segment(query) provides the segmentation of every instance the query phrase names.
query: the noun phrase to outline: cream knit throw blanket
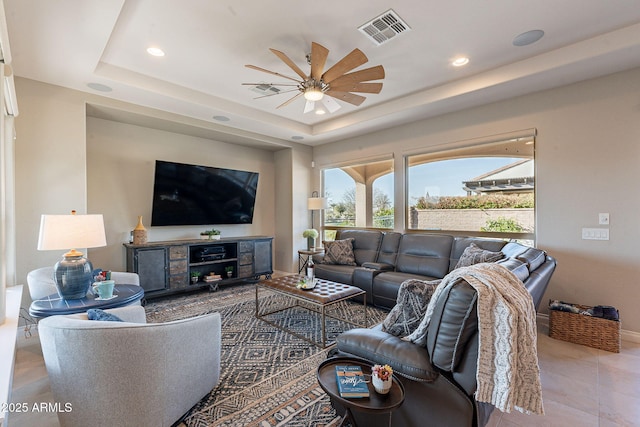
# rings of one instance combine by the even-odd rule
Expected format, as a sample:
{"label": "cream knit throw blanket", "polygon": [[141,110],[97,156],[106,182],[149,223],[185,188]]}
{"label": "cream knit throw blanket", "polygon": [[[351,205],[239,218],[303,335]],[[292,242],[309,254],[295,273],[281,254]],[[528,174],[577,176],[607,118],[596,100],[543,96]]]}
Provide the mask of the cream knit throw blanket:
{"label": "cream knit throw blanket", "polygon": [[434,292],[429,304],[424,318],[415,332],[403,339],[425,346],[427,329],[436,301],[443,290],[450,284],[459,279],[464,279],[477,291],[478,297],[477,308],[479,327],[479,351],[476,376],[477,382],[476,401],[490,403],[503,412],[510,412],[514,408],[525,413],[544,414],[537,353],[536,313],[531,296],[518,278],[504,267],[493,263],[483,263],[456,269],[446,276]]}

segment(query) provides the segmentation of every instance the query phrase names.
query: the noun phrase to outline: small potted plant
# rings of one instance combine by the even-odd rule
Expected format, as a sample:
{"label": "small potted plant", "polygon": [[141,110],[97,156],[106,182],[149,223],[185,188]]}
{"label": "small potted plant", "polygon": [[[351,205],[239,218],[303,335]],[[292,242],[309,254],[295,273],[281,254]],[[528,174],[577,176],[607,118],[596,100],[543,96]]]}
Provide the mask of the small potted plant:
{"label": "small potted plant", "polygon": [[210,229],[212,230],[206,230],[200,233],[200,235],[202,239],[213,240],[218,240],[220,239],[221,231],[214,228]]}
{"label": "small potted plant", "polygon": [[197,271],[192,271],[191,274],[190,273],[192,283],[195,284],[198,282],[201,275],[201,273]]}
{"label": "small potted plant", "polygon": [[228,278],[231,278],[233,276],[233,272],[234,268],[233,266],[226,266],[225,269],[226,274]]}
{"label": "small potted plant", "polygon": [[386,394],[390,391],[392,384],[392,379],[393,369],[388,365],[381,365],[375,364],[372,369],[372,383],[376,391],[380,394]]}
{"label": "small potted plant", "polygon": [[312,228],[311,229],[307,229],[303,231],[302,236],[303,234],[303,237],[307,238],[307,249],[310,250],[314,250],[315,248],[315,243],[317,238],[319,234],[317,230]]}

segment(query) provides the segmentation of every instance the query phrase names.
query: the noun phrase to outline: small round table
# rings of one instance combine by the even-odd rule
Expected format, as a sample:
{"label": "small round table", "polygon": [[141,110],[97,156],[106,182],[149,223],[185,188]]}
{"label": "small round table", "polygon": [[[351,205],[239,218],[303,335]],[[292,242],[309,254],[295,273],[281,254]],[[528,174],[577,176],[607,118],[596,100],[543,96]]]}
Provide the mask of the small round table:
{"label": "small round table", "polygon": [[374,389],[372,384],[368,382],[369,392],[369,398],[353,398],[349,399],[341,397],[337,387],[335,366],[340,365],[353,365],[360,366],[365,376],[370,376],[372,366],[369,362],[359,359],[351,357],[334,357],[326,360],[318,366],[317,377],[320,386],[331,398],[336,400],[347,409],[340,425],[342,427],[348,420],[352,426],[356,427],[356,423],[351,410],[362,412],[389,414],[389,426],[392,426],[391,420],[392,412],[402,404],[405,396],[403,385],[394,374],[390,393],[384,395],[378,394]]}
{"label": "small round table", "polygon": [[313,256],[314,255],[320,254],[325,251],[322,249],[316,249],[312,250],[298,250],[299,259],[298,257],[299,270],[298,273],[300,274],[306,267],[308,263],[309,258]]}
{"label": "small round table", "polygon": [[144,291],[142,287],[136,285],[120,284],[116,284],[114,288],[114,298],[106,300],[102,300],[89,293],[85,298],[64,300],[56,293],[33,301],[29,309],[29,314],[35,318],[42,318],[54,315],[66,315],[84,312],[93,308],[106,309],[126,306],[141,300],[144,295]]}

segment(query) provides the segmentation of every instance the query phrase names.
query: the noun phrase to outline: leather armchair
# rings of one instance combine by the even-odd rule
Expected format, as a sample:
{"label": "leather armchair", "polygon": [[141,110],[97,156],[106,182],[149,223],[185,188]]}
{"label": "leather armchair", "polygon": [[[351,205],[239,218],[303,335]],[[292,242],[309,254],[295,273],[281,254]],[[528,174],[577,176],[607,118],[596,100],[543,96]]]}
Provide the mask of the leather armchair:
{"label": "leather armchair", "polygon": [[[476,290],[463,280],[452,282],[439,296],[427,332],[427,342],[423,347],[382,331],[380,325],[372,329],[357,328],[347,331],[337,337],[336,355],[357,357],[368,361],[372,364],[390,364],[405,386],[405,402],[392,414],[393,425],[406,427],[443,426],[470,427],[485,426],[494,408],[489,404],[476,402],[474,395],[477,389],[476,376],[479,348],[479,339]],[[532,250],[525,250],[522,255],[529,260],[527,264],[540,274],[531,274],[523,284],[532,296],[534,305],[538,306],[556,265],[555,259]],[[375,427],[388,425],[388,419],[364,413],[354,413],[357,424]],[[332,401],[337,411],[341,414],[345,409],[336,401]]]}
{"label": "leather armchair", "polygon": [[62,407],[57,416],[61,426],[171,426],[218,384],[220,373],[221,326],[219,313],[158,324],[147,324],[144,308],[140,306],[127,306],[106,311],[119,317],[125,322],[99,321],[88,321],[86,314],[48,317],[40,321],[38,327],[45,363],[55,401]]}

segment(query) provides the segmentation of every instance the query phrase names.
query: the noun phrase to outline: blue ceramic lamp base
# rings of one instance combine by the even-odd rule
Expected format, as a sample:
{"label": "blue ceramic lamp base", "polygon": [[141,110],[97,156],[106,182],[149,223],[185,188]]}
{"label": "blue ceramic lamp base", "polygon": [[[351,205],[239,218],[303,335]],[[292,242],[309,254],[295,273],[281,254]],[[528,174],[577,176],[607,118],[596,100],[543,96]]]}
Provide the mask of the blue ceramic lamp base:
{"label": "blue ceramic lamp base", "polygon": [[60,297],[64,299],[80,299],[85,297],[92,283],[93,279],[92,275],[93,269],[91,262],[82,256],[82,253],[76,252],[81,255],[73,255],[69,256],[69,253],[65,254],[64,258],[54,266],[55,283]]}

